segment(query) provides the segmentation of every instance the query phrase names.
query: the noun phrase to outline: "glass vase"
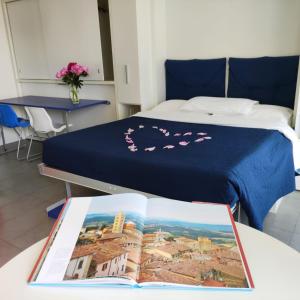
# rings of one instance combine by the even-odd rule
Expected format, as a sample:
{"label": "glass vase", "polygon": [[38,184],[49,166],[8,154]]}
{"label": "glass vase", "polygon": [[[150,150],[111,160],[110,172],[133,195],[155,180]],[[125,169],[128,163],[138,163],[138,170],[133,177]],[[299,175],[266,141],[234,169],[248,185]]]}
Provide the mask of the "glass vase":
{"label": "glass vase", "polygon": [[79,94],[78,95],[79,89],[74,85],[70,85],[70,98],[73,104],[78,104],[80,103]]}

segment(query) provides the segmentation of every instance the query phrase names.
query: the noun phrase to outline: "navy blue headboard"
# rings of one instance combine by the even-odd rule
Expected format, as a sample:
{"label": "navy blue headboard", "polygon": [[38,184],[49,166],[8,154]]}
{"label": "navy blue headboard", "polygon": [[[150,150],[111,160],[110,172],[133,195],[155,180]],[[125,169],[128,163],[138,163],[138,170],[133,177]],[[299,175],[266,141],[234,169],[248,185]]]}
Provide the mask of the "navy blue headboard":
{"label": "navy blue headboard", "polygon": [[205,59],[201,60],[197,59],[189,60],[166,60],[165,64],[166,78],[166,99],[189,99],[196,96],[204,96],[225,97],[225,80],[226,58],[221,58],[219,59]]}
{"label": "navy blue headboard", "polygon": [[284,57],[271,57],[249,58],[229,58],[229,80],[227,96],[235,98],[247,98],[260,101],[261,104],[270,104],[288,107],[293,109],[296,89],[299,56],[288,56]]}

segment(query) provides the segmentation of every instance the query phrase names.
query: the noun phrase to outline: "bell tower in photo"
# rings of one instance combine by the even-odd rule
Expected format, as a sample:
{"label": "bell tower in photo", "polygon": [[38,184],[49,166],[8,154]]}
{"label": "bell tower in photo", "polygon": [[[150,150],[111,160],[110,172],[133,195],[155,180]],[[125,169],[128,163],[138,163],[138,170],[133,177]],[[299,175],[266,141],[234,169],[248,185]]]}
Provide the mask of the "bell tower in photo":
{"label": "bell tower in photo", "polygon": [[123,212],[121,212],[121,211],[117,213],[114,219],[114,225],[113,223],[112,233],[121,233],[123,232],[123,228],[125,220],[125,216]]}

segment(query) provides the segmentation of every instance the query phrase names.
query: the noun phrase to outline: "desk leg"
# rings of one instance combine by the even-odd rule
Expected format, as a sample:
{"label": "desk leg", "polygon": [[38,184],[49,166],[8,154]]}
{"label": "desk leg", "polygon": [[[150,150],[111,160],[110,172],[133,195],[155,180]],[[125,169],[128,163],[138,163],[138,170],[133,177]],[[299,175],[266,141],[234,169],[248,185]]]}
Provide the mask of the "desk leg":
{"label": "desk leg", "polygon": [[69,132],[69,112],[67,111],[65,111],[64,116],[66,127],[66,131]]}
{"label": "desk leg", "polygon": [[3,145],[4,152],[6,152],[7,151],[6,146],[4,132],[3,126],[1,126],[1,133]]}

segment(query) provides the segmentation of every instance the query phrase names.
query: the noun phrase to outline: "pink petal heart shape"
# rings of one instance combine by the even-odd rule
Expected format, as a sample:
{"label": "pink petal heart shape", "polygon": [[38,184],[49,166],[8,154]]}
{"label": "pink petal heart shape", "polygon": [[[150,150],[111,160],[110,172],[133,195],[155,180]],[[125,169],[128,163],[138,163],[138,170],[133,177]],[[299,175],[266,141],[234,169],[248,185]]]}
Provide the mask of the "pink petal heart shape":
{"label": "pink petal heart shape", "polygon": [[183,146],[187,146],[190,142],[185,141],[181,141],[180,140],[179,145]]}
{"label": "pink petal heart shape", "polygon": [[155,150],[157,148],[155,147],[148,147],[150,148],[145,148],[144,151],[149,151],[150,152]]}
{"label": "pink petal heart shape", "polygon": [[[131,152],[135,152],[139,150],[137,147],[134,143],[133,139],[130,137],[131,133],[135,131],[135,129],[129,128],[128,128],[126,133],[124,133],[125,135],[125,140],[127,144],[132,144],[128,146],[128,148]],[[204,132],[198,132],[197,135],[203,137],[198,137],[193,141],[197,143],[212,139],[213,138],[209,136],[205,136],[208,134]],[[170,136],[170,132],[163,128],[159,128],[158,126],[152,126],[152,129],[156,129],[160,131],[163,135],[167,137]],[[186,132],[182,134],[178,132],[172,135],[176,137],[181,136],[191,136],[194,134],[191,132]],[[190,144],[192,141],[181,140],[178,144],[182,146],[186,146]],[[144,148],[144,151],[149,152],[151,152],[155,150],[157,146],[151,146],[153,147],[148,147]],[[166,145],[161,148],[163,149],[172,149],[176,147],[173,145]],[[139,127],[137,128],[141,129],[145,127],[145,126],[141,124],[137,126]]]}

